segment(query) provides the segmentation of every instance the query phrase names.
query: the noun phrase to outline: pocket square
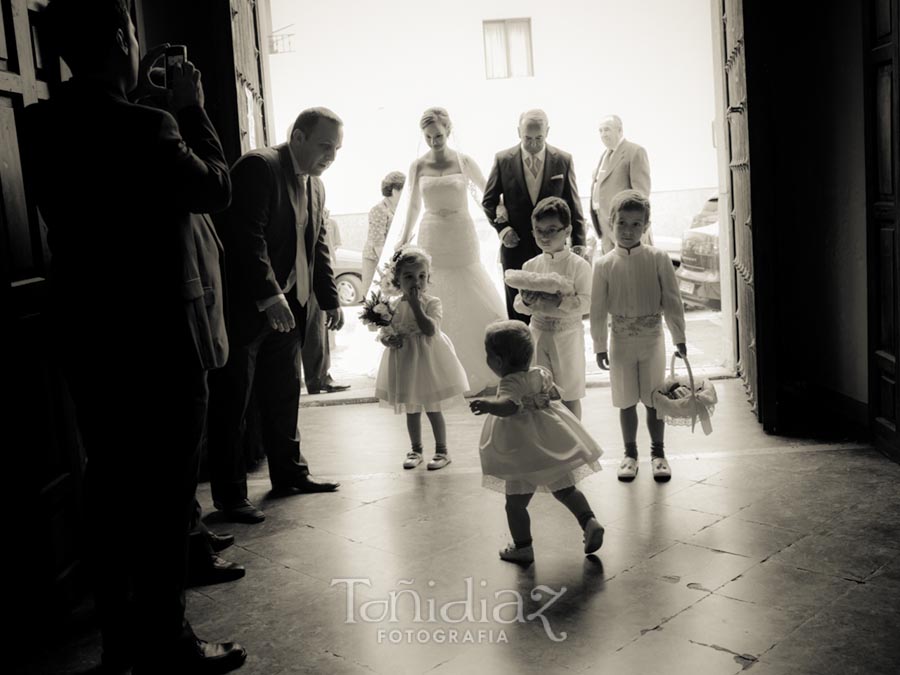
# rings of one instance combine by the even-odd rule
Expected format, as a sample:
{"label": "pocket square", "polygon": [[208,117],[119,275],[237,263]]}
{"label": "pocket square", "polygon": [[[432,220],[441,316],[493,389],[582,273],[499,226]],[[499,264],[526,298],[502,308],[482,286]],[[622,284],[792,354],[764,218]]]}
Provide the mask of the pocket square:
{"label": "pocket square", "polygon": [[559,174],[557,175],[551,176],[550,180],[560,180],[564,178],[564,176],[563,174]]}

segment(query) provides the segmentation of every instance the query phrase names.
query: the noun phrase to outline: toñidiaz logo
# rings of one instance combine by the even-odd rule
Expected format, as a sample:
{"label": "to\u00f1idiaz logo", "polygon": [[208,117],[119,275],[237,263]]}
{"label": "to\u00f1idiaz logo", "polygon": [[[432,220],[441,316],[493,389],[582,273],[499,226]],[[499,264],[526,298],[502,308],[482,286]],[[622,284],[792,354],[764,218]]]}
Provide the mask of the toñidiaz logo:
{"label": "to\u00f1idiaz logo", "polygon": [[[371,587],[371,579],[359,577],[332,578],[331,586],[344,585],[346,590],[346,607],[345,624],[366,623],[400,625],[400,611],[411,611],[411,618],[401,622],[415,624],[416,628],[379,628],[376,636],[379,643],[501,643],[509,641],[504,628],[464,628],[459,624],[492,624],[507,625],[540,621],[548,638],[556,643],[567,639],[567,632],[555,633],[545,612],[566,593],[567,589],[564,585],[557,591],[545,585],[536,585],[529,594],[530,601],[543,603],[536,609],[526,613],[527,600],[518,590],[507,589],[476,597],[474,577],[464,578],[464,595],[461,599],[439,602],[425,592],[411,588],[400,588],[415,584],[415,579],[402,579],[397,582],[398,589],[388,591],[385,598],[368,600],[357,605],[357,586]],[[430,579],[426,584],[430,590],[437,584]],[[487,581],[481,580],[478,585],[483,589],[487,587]]]}

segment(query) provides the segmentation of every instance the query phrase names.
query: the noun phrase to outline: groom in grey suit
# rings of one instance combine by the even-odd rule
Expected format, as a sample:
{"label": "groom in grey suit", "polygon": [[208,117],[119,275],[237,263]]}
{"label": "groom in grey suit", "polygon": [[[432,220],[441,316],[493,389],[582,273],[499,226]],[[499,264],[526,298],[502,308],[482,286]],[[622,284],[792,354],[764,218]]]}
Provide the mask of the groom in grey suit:
{"label": "groom in grey suit", "polygon": [[[592,182],[590,215],[595,229],[600,238],[602,253],[610,252],[616,245],[609,219],[609,211],[612,198],[621,191],[633,188],[649,198],[651,186],[649,163],[647,153],[643,147],[624,138],[622,121],[617,115],[610,115],[601,120],[599,128],[602,142],[606,148],[594,173]],[[643,243],[652,245],[652,239],[649,228],[642,238]]]}
{"label": "groom in grey suit", "polygon": [[[501,240],[501,261],[504,272],[508,269],[521,269],[524,262],[542,253],[532,234],[531,214],[537,202],[546,197],[555,196],[564,199],[570,209],[572,230],[571,246],[583,246],[585,242],[584,220],[570,154],[546,144],[549,122],[544,110],[528,110],[520,116],[518,132],[521,141],[518,145],[497,153],[484,192],[482,205],[489,221],[497,231]],[[508,317],[530,323],[530,316],[520,314],[514,310],[513,304],[518,290],[505,286]],[[509,216],[497,215],[501,199]]]}

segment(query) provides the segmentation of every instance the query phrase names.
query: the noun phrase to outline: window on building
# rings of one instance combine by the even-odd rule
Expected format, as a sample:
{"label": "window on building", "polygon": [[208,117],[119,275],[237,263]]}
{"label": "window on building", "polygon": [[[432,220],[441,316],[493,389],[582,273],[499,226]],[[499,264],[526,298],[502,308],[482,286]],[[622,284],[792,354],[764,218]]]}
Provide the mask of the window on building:
{"label": "window on building", "polygon": [[290,53],[294,51],[292,44],[293,33],[289,33],[283,32],[293,27],[294,23],[273,31],[269,36],[269,54]]}
{"label": "window on building", "polygon": [[495,79],[533,76],[533,67],[531,29],[531,19],[518,19],[483,21],[486,79]]}

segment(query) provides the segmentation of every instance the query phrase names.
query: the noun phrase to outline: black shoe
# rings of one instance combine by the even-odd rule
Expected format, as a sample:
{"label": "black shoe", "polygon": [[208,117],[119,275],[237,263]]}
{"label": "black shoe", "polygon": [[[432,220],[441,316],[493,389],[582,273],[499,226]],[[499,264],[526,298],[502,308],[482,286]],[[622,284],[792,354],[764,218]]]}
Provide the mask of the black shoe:
{"label": "black shoe", "polygon": [[231,533],[225,533],[219,534],[209,530],[207,532],[207,539],[212,550],[217,553],[220,552],[233,545],[235,541],[234,535]]}
{"label": "black shoe", "polygon": [[350,389],[352,385],[346,385],[331,383],[327,383],[318,388],[315,387],[311,388],[307,385],[307,393],[313,395],[321,393],[332,393],[345,391]]}
{"label": "black shoe", "polygon": [[230,522],[253,524],[261,522],[265,520],[265,513],[249,501],[250,500],[245,498],[237,502],[229,504],[214,502],[214,507],[223,513],[224,519]]}
{"label": "black shoe", "polygon": [[328,383],[322,387],[322,391],[326,393],[332,393],[344,391],[349,390],[352,386],[348,384],[344,384]]}
{"label": "black shoe", "polygon": [[236,642],[213,643],[194,638],[186,648],[177,650],[176,654],[168,654],[173,658],[166,658],[161,654],[144,654],[140,664],[134,666],[133,675],[158,675],[163,672],[186,673],[193,675],[216,675],[229,672],[241,667],[246,659],[247,651]]}
{"label": "black shoe", "polygon": [[246,572],[244,566],[226,560],[214,554],[209,560],[208,564],[198,568],[190,566],[186,583],[187,587],[204,586],[230,582],[244,577]]}
{"label": "black shoe", "polygon": [[294,494],[313,493],[332,492],[337,490],[341,483],[333,482],[318,481],[307,475],[296,478],[294,481],[273,483],[273,491]]}

